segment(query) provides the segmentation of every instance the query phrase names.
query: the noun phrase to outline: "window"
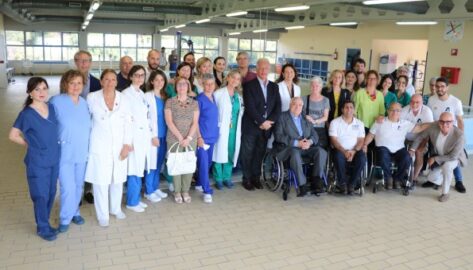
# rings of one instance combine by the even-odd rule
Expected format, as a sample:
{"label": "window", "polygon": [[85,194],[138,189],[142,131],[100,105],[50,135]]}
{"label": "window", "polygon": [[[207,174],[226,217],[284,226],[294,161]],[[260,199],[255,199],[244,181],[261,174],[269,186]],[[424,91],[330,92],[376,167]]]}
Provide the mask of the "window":
{"label": "window", "polygon": [[146,61],[148,52],[152,47],[152,35],[132,34],[123,34],[101,33],[89,33],[87,37],[88,41],[88,49],[94,60],[107,61],[118,61],[121,57],[126,55],[131,57],[135,61]]}
{"label": "window", "polygon": [[263,57],[268,59],[272,65],[276,63],[277,49],[277,41],[272,40],[254,39],[249,39],[229,38],[228,43],[228,62],[231,64],[236,64],[236,56],[239,51],[245,51],[249,53],[250,59],[250,64],[255,64],[258,59]]}
{"label": "window", "polygon": [[[188,40],[191,40],[193,44],[193,48],[196,60],[201,57],[206,56],[212,60],[219,56],[219,37],[194,36],[183,36],[181,47],[181,57],[189,51]],[[177,48],[176,40],[175,36],[169,35],[161,35],[161,45],[166,48],[166,51],[170,51]]]}
{"label": "window", "polygon": [[79,48],[78,39],[78,33],[64,32],[40,32],[6,31],[7,51],[7,60],[20,60],[43,61],[68,61],[72,59],[75,52],[77,52]]}

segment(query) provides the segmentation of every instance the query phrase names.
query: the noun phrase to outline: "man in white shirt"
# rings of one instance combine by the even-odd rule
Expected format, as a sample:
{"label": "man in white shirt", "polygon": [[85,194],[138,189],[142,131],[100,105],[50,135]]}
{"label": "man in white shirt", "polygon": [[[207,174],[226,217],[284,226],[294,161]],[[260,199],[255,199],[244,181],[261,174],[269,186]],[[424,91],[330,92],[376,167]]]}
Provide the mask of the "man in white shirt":
{"label": "man in white shirt", "polygon": [[467,160],[464,150],[464,143],[465,143],[463,131],[453,125],[454,116],[449,112],[443,112],[438,122],[430,127],[418,137],[412,146],[409,152],[413,153],[424,139],[429,139],[433,143],[432,148],[432,154],[428,161],[431,170],[428,176],[428,183],[439,185],[442,186],[440,198],[438,198],[440,202],[444,202],[448,200],[449,195],[448,194],[453,176],[453,171],[458,165],[466,166]]}
{"label": "man in white shirt", "polygon": [[[409,105],[404,107],[401,112],[401,119],[406,120],[415,124],[430,123],[434,121],[432,112],[430,108],[422,104],[422,95],[418,94],[412,95],[412,97]],[[423,140],[415,153],[415,158],[414,173],[413,177],[414,181],[417,181],[418,176],[422,168],[424,159],[424,155],[428,141],[428,139]],[[408,141],[413,142],[418,135],[413,133],[409,133],[405,136]]]}
{"label": "man in white shirt", "polygon": [[[334,149],[333,152],[333,158],[338,180],[337,182],[336,193],[345,193],[345,184],[347,187],[347,194],[352,195],[356,186],[360,185],[359,180],[362,170],[366,162],[366,154],[362,151],[365,134],[363,121],[362,122],[354,117],[354,102],[350,100],[344,102],[342,110],[342,115],[332,120],[329,129],[329,135],[331,143]],[[347,165],[352,165],[352,170],[347,183]]]}
{"label": "man in white shirt", "polygon": [[[393,188],[393,182],[396,188],[400,188],[400,183],[404,180],[412,161],[408,152],[405,147],[404,143],[407,135],[410,131],[416,133],[421,131],[428,127],[428,124],[418,125],[405,120],[401,120],[400,116],[402,108],[399,103],[392,103],[388,111],[388,117],[382,121],[374,123],[364,141],[364,151],[367,152],[367,145],[375,138],[376,163],[382,168],[386,182],[384,187],[389,190]],[[391,164],[391,160],[394,160],[397,168],[396,172],[392,175],[390,170]]]}
{"label": "man in white shirt", "polygon": [[[436,91],[437,95],[431,96],[429,99],[427,106],[431,108],[433,113],[434,120],[439,120],[441,113],[445,112],[449,112],[454,115],[453,124],[459,128],[460,130],[464,131],[463,114],[463,110],[462,103],[459,99],[448,93],[449,89],[449,85],[448,80],[444,77],[439,77],[436,81]],[[462,174],[459,166],[454,171],[455,181],[456,179],[455,188],[459,193],[465,193],[466,190],[462,182]],[[431,187],[427,183],[424,187]]]}

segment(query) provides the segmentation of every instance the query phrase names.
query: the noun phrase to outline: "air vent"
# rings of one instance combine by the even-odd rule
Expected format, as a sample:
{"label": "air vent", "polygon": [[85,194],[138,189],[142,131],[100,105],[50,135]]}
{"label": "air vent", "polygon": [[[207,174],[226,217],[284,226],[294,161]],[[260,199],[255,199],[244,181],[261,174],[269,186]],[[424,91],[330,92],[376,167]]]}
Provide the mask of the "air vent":
{"label": "air vent", "polygon": [[155,8],[150,6],[143,6],[142,9],[143,11],[150,12],[154,12],[155,10]]}
{"label": "air vent", "polygon": [[81,6],[81,3],[77,2],[69,2],[69,7],[74,8],[81,8],[82,4]]}

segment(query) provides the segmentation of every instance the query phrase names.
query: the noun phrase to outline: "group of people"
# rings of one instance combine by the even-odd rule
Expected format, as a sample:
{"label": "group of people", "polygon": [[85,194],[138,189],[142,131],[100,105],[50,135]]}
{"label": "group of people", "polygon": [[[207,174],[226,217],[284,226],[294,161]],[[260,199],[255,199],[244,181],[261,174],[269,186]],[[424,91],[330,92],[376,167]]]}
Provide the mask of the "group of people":
{"label": "group of people", "polygon": [[[347,180],[346,164],[353,164],[357,172],[365,164],[367,148],[373,137],[382,162],[387,162],[392,156],[397,162],[399,145],[392,146],[390,130],[399,133],[399,138],[430,127],[418,123],[432,121],[423,117],[428,108],[421,104],[421,95],[413,95],[407,108],[405,120],[400,120],[401,105],[395,101],[387,105],[384,99],[386,86],[376,90],[379,79],[377,71],[332,71],[326,87],[321,77],[314,77],[310,82],[311,93],[302,98],[297,72],[293,65],[285,64],[276,82],[269,81],[270,63],[266,58],[258,59],[255,72],[249,71],[249,54],[241,51],[237,56],[238,69],[226,72],[226,58],[218,57],[213,61],[205,56],[196,60],[193,53],[187,53],[177,68],[176,77],[170,80],[160,68],[161,51],[153,49],[148,52],[147,66],[135,65],[129,56],[121,57],[118,75],[113,69],[104,69],[98,79],[91,75],[92,57],[89,52],[81,50],[75,54],[74,59],[77,69],[64,72],[60,82],[60,94],[48,99],[48,82],[40,77],[33,77],[28,80],[26,101],[10,132],[10,140],[27,147],[25,161],[30,194],[33,202],[38,235],[45,240],[55,240],[58,233],[67,231],[71,223],[82,225],[85,221],[79,212],[83,191],[86,200],[94,203],[97,219],[100,226],[107,227],[111,215],[119,219],[127,218],[122,209],[124,182],[126,187],[126,208],[135,212],[144,212],[148,205],[142,199],[141,190],[144,181],[144,198],[153,203],[168,197],[168,193],[160,189],[160,179],[163,174],[176,203],[190,203],[192,199],[189,191],[193,177],[204,202],[211,203],[213,191],[210,179],[215,179],[214,187],[219,190],[233,187],[232,172],[239,161],[243,174],[242,185],[246,190],[263,189],[260,179],[262,159],[269,147],[281,160],[288,160],[299,181],[299,196],[305,196],[310,189],[317,194],[323,191],[322,177],[326,166],[328,153],[332,152],[338,175],[338,192],[352,194],[358,182],[357,173],[351,173]],[[436,94],[429,99],[435,120],[440,119],[438,128],[444,137],[435,142],[449,145],[449,148],[437,149],[437,155],[428,161],[432,169],[436,161],[442,170],[454,168],[461,177],[458,164],[464,164],[461,153],[451,152],[462,148],[462,112],[457,99],[447,94],[449,84],[443,77],[435,80]],[[197,158],[196,173],[169,174],[165,165],[168,149],[172,151],[195,151]],[[60,187],[59,228],[52,227],[49,218],[56,192],[56,184],[59,179]],[[439,135],[431,127],[428,131],[417,137],[410,149],[421,153],[426,146],[427,137]],[[447,174],[438,174],[429,178],[433,186],[443,184],[442,195],[448,194]],[[311,159],[315,165],[308,174],[303,172],[302,165],[304,159]],[[402,171],[392,177],[398,181],[402,176]],[[457,179],[457,190],[461,192],[461,179]],[[361,75],[366,76],[366,83],[358,81]],[[455,134],[455,140],[450,143],[450,133]],[[384,118],[386,105],[389,109],[388,117]],[[404,90],[398,90],[401,96],[408,93]]]}

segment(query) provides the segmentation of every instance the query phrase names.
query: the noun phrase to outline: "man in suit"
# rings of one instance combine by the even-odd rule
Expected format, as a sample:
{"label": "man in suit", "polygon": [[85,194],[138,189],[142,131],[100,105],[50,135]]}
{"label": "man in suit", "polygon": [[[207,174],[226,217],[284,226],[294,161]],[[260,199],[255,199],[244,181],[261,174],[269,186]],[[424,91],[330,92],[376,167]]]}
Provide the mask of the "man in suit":
{"label": "man in suit", "polygon": [[246,190],[263,189],[260,181],[262,161],[266,150],[267,141],[270,136],[274,124],[278,121],[281,111],[281,103],[278,86],[273,82],[269,81],[267,77],[270,69],[270,64],[267,59],[263,58],[257,61],[257,78],[248,82],[243,85],[243,97],[245,106],[245,110],[242,121],[241,160],[243,175],[243,185]]}
{"label": "man in suit", "polygon": [[303,169],[303,158],[310,159],[314,164],[311,174],[312,181],[320,180],[325,168],[327,157],[327,153],[323,148],[318,146],[318,137],[316,131],[312,128],[312,124],[307,121],[302,115],[303,102],[300,97],[295,97],[291,99],[289,111],[283,112],[280,117],[275,129],[275,136],[274,151],[278,160],[285,160],[290,159],[290,167],[295,173],[298,180],[299,188],[299,192],[298,196],[304,196],[307,191],[306,185],[307,181]]}
{"label": "man in suit", "polygon": [[448,200],[449,196],[448,194],[453,176],[453,171],[458,165],[465,166],[467,163],[467,158],[463,148],[465,143],[463,131],[454,125],[454,117],[452,113],[448,112],[443,112],[440,116],[438,121],[418,136],[410,150],[412,156],[417,148],[421,144],[422,140],[428,138],[432,144],[432,154],[427,162],[431,169],[427,178],[429,183],[443,186],[439,198],[440,203]]}
{"label": "man in suit", "polygon": [[[81,96],[86,99],[88,94],[99,90],[102,88],[99,80],[91,74],[90,75],[90,70],[92,62],[92,56],[89,51],[81,50],[77,51],[74,56],[74,61],[78,71],[82,73],[86,79],[82,92],[80,95]],[[94,198],[92,192],[92,185],[86,182],[84,185],[84,197],[87,202],[92,204],[94,202]]]}
{"label": "man in suit", "polygon": [[86,79],[86,82],[84,82],[84,87],[82,93],[80,94],[83,98],[87,98],[88,93],[97,91],[101,89],[101,85],[99,80],[91,74],[90,75],[90,70],[92,62],[92,56],[89,51],[81,50],[76,52],[74,56],[74,61],[78,71],[82,73]]}
{"label": "man in suit", "polygon": [[130,81],[128,79],[128,74],[131,69],[133,65],[133,59],[129,56],[124,56],[120,58],[120,71],[117,75],[117,90],[121,91],[128,87],[130,85]]}

